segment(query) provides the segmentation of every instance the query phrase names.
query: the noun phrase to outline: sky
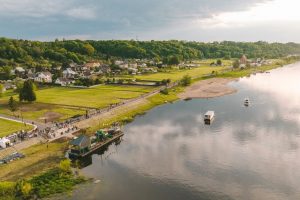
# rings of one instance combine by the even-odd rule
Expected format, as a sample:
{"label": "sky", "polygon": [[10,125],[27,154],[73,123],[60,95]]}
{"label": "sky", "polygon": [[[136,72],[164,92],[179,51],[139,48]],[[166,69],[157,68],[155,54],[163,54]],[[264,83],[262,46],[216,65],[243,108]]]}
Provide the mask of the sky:
{"label": "sky", "polygon": [[168,40],[172,39],[204,42],[229,40],[234,41],[258,41],[281,42],[300,42],[300,0],[294,0],[41,0],[0,0],[0,37],[5,37],[21,39],[29,39],[46,41],[57,39],[93,39],[97,40],[108,39],[161,40]]}

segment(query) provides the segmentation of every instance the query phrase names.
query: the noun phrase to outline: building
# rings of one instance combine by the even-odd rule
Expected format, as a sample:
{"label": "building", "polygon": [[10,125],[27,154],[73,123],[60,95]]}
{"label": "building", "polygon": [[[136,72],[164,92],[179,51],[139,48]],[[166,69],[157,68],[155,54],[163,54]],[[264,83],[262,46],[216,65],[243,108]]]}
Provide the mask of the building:
{"label": "building", "polygon": [[52,83],[52,74],[49,72],[39,72],[35,78],[34,79],[35,82],[48,83]]}
{"label": "building", "polygon": [[67,86],[71,84],[75,83],[75,81],[67,78],[59,77],[61,78],[56,79],[55,84],[57,84],[63,86]]}
{"label": "building", "polygon": [[70,68],[67,68],[67,69],[63,71],[63,78],[66,78],[71,79],[75,78],[76,75],[77,77],[77,73]]}
{"label": "building", "polygon": [[246,55],[243,55],[240,59],[240,61],[239,61],[242,66],[242,64],[246,65],[247,63],[247,59]]}
{"label": "building", "polygon": [[84,65],[85,68],[90,70],[96,68],[96,67],[100,67],[101,63],[99,62],[89,62],[85,64]]}
{"label": "building", "polygon": [[82,135],[77,138],[73,140],[70,142],[71,148],[70,147],[71,151],[70,154],[72,154],[78,156],[82,154],[87,153],[90,149],[91,145],[91,141],[89,137],[84,135]]}

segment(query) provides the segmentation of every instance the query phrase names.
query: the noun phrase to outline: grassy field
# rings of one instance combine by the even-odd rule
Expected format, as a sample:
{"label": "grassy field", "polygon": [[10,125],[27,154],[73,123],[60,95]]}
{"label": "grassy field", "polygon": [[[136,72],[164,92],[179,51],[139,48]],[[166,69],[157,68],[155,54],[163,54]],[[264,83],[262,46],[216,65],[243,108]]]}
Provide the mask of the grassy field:
{"label": "grassy field", "polygon": [[222,67],[201,66],[196,68],[181,70],[171,70],[167,72],[160,72],[152,74],[147,74],[131,76],[127,75],[128,76],[122,76],[118,78],[132,78],[146,80],[160,81],[164,79],[171,79],[172,81],[176,81],[181,79],[184,75],[189,75],[193,78],[197,78],[207,74],[209,74],[213,71],[221,71],[227,68],[227,67],[222,66]]}
{"label": "grassy field", "polygon": [[0,181],[15,181],[21,178],[28,178],[32,176],[57,166],[59,162],[63,157],[65,148],[66,148],[67,144],[66,142],[62,143],[48,143],[48,149],[46,144],[41,144],[33,146],[27,149],[20,151],[27,156],[25,158],[12,162],[6,165],[0,165]]}
{"label": "grassy field", "polygon": [[101,108],[106,107],[111,104],[120,102],[127,99],[135,98],[141,95],[149,92],[155,88],[151,87],[147,87],[127,86],[118,86],[102,85],[92,88],[84,89],[66,88],[58,87],[42,90],[37,91],[37,102],[44,103],[64,105],[74,106],[78,106],[96,108]]}
{"label": "grassy field", "polygon": [[28,125],[25,126],[23,123],[20,123],[3,119],[0,118],[0,138],[21,130],[29,130],[33,128],[32,126]]}
{"label": "grassy field", "polygon": [[[82,115],[86,113],[87,108],[101,108],[109,106],[111,104],[120,102],[127,99],[135,98],[141,95],[149,92],[155,89],[154,87],[128,86],[122,86],[103,85],[92,88],[84,89],[70,88],[56,87],[44,89],[36,91],[37,98],[37,102],[33,103],[24,103],[20,104],[19,111],[15,112],[14,115],[22,116],[27,119],[43,122],[45,118],[49,121],[61,121],[77,115]],[[9,97],[10,96],[6,95],[0,98],[0,114],[13,115],[10,111],[7,104]],[[17,95],[14,95],[15,99],[19,99]]]}

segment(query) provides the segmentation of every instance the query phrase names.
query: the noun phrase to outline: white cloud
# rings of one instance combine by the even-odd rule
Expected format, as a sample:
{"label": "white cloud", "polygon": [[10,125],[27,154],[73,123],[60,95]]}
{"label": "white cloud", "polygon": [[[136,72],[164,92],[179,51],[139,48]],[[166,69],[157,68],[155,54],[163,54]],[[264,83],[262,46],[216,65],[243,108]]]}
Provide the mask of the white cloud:
{"label": "white cloud", "polygon": [[95,13],[94,9],[90,8],[74,8],[69,10],[65,13],[69,16],[73,18],[82,19],[95,19],[96,17],[96,11]]}

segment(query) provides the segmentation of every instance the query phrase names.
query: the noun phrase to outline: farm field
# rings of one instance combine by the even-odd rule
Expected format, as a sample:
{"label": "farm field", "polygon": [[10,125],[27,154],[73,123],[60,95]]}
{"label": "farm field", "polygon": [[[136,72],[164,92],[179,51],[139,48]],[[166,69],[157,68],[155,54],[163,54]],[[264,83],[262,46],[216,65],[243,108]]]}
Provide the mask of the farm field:
{"label": "farm field", "polygon": [[32,129],[32,126],[28,125],[25,126],[23,123],[20,123],[7,120],[0,118],[0,138],[4,137],[15,132],[22,130],[28,130]]}

